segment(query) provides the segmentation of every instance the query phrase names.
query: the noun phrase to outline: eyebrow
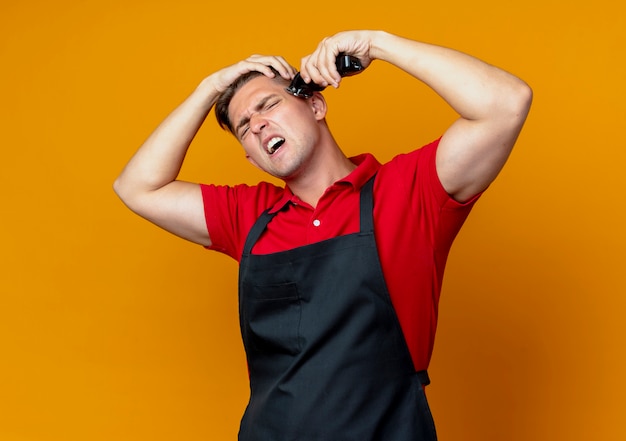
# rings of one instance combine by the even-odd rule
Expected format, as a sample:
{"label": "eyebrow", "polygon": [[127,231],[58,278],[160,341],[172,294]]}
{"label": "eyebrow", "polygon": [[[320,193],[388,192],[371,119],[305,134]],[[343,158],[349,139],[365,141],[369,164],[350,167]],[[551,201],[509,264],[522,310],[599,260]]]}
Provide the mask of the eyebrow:
{"label": "eyebrow", "polygon": [[[253,112],[257,112],[261,109],[266,105],[268,101],[272,100],[274,98],[280,96],[277,94],[271,94],[261,99],[253,108]],[[248,115],[241,118],[239,122],[235,128],[235,133],[238,133],[241,127],[242,127],[249,123],[251,117],[252,116]]]}

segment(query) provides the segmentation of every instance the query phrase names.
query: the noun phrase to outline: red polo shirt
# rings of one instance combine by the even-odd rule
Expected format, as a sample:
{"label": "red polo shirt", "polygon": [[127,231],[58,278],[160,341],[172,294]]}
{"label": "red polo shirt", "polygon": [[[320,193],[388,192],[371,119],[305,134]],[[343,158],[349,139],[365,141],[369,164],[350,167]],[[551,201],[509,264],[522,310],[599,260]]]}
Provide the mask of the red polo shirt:
{"label": "red polo shirt", "polygon": [[270,206],[273,212],[285,208],[276,215],[252,250],[256,254],[274,253],[359,231],[359,196],[361,187],[376,172],[374,190],[374,216],[375,234],[383,273],[416,369],[422,370],[428,367],[433,348],[437,319],[438,304],[444,269],[450,246],[478,197],[463,205],[455,201],[443,189],[436,172],[435,157],[438,140],[413,152],[399,155],[382,166],[371,154],[364,154],[350,159],[358,166],[353,172],[327,189],[315,208],[302,201],[288,189],[263,182],[255,186],[241,185],[233,186],[202,185],[207,227],[213,244],[211,249],[225,253],[239,261],[248,232],[261,213]]}

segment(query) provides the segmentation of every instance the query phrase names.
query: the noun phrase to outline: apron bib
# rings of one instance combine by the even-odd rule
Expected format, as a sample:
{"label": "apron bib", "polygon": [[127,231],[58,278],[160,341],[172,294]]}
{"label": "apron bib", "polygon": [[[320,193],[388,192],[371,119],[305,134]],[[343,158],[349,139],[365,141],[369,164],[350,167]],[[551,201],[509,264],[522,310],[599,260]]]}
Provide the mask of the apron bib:
{"label": "apron bib", "polygon": [[360,232],[269,255],[253,255],[250,251],[274,215],[266,211],[257,221],[247,237],[240,265],[239,284],[240,325],[250,373],[251,396],[240,426],[239,441],[436,441],[435,426],[421,385],[428,383],[426,371],[416,372],[388,293],[379,261],[373,229],[373,178],[361,189]]}

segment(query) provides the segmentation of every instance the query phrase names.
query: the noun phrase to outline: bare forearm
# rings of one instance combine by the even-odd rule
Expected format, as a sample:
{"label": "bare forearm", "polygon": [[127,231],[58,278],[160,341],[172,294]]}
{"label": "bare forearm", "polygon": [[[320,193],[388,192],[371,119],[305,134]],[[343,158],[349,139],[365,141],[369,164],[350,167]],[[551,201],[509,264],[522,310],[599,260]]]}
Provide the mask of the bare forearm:
{"label": "bare forearm", "polygon": [[463,118],[469,120],[478,120],[506,115],[518,111],[521,101],[525,100],[529,90],[524,82],[503,70],[456,50],[411,40],[383,32],[375,32],[372,37],[370,53],[373,58],[387,61],[425,83],[439,95]]}
{"label": "bare forearm", "polygon": [[211,84],[210,78],[206,78],[185,101],[166,118],[148,138],[131,159],[116,181],[115,186],[116,192],[122,196],[131,192],[154,191],[174,181],[178,175],[188,149],[193,139],[197,133],[217,98],[218,94]]}
{"label": "bare forearm", "polygon": [[217,71],[204,79],[189,97],[164,120],[148,138],[130,160],[114,184],[114,189],[125,204],[136,213],[170,232],[197,243],[208,246],[211,242],[206,226],[200,185],[176,180],[190,145],[219,96],[237,78],[246,72],[257,71],[269,76],[274,76],[271,66],[284,78],[291,79],[296,72],[282,57],[251,56],[247,59]]}
{"label": "bare forearm", "polygon": [[269,76],[274,76],[270,66],[286,79],[292,78],[296,71],[282,57],[262,56],[253,55],[247,59],[220,70],[205,78],[191,95],[173,112],[166,118],[145,142],[129,162],[115,183],[115,190],[123,199],[159,190],[175,180],[180,170],[189,146],[221,93],[237,78],[246,72],[257,71]]}
{"label": "bare forearm", "polygon": [[525,82],[503,70],[456,50],[409,40],[382,32],[374,34],[370,51],[372,57],[387,61],[410,74],[430,87],[450,105],[460,116],[445,132],[439,145],[437,156],[437,169],[439,177],[446,191],[458,201],[464,202],[485,189],[496,177],[508,158],[526,118],[532,101],[532,91]]}
{"label": "bare forearm", "polygon": [[341,52],[358,57],[366,68],[374,60],[383,60],[403,70],[428,86],[450,105],[460,116],[445,132],[438,147],[437,158],[437,172],[446,191],[458,201],[466,201],[487,187],[495,178],[507,159],[527,116],[532,99],[532,92],[526,83],[505,71],[459,51],[408,39],[382,31],[359,30],[339,33],[323,40],[312,54],[302,59],[302,69],[308,77],[319,84],[324,81],[337,87],[341,79],[333,65],[334,57]]}

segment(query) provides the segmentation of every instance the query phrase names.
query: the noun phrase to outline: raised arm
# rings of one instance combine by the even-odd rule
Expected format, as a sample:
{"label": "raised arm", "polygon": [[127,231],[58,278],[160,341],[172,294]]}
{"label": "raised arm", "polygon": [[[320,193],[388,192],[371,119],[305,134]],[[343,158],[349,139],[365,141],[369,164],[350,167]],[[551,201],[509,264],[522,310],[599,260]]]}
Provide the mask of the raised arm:
{"label": "raised arm", "polygon": [[467,201],[488,187],[495,178],[507,160],[527,116],[532,99],[532,92],[526,83],[511,74],[468,55],[451,49],[411,40],[381,31],[350,31],[337,34],[322,41],[316,50],[309,56],[303,58],[301,70],[304,78],[338,87],[341,78],[335,70],[333,60],[337,53],[342,52],[359,57],[366,67],[375,59],[388,62],[405,71],[430,87],[448,103],[460,116],[443,135],[437,153],[437,170],[443,186],[452,197],[461,202]]}
{"label": "raised arm", "polygon": [[114,183],[114,190],[126,205],[134,212],[170,232],[193,242],[207,246],[211,244],[205,221],[203,203],[199,185],[176,180],[190,144],[222,91],[241,75],[250,71],[258,71],[270,77],[274,76],[271,66],[287,79],[292,78],[295,71],[285,60],[279,57],[252,56],[246,60],[221,70],[205,78],[190,96],[163,121],[148,138],[131,159]]}

